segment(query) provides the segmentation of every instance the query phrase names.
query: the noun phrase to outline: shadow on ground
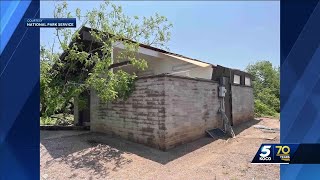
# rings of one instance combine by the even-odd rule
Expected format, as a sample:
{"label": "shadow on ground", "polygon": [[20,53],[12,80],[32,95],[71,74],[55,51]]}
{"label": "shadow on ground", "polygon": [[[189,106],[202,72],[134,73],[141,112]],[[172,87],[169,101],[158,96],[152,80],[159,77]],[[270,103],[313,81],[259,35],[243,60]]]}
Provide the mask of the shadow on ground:
{"label": "shadow on ground", "polygon": [[[167,164],[167,163],[194,151],[212,142],[218,140],[210,137],[204,137],[197,140],[177,147],[164,152],[164,151],[159,150],[135,143],[116,137],[114,137],[100,133],[88,133],[79,135],[64,137],[49,139],[42,139],[41,144],[47,149],[48,153],[52,156],[53,160],[59,158],[67,164],[74,168],[84,168],[86,167],[91,169],[96,173],[107,173],[106,169],[104,169],[103,163],[113,162],[114,166],[110,169],[115,170],[123,165],[132,162],[123,156],[125,154],[135,154],[141,157],[163,164]],[[259,120],[251,120],[234,127],[235,134],[237,135],[246,129],[259,122]],[[50,160],[45,163],[50,165]],[[228,137],[224,138],[228,140]]]}
{"label": "shadow on ground", "polygon": [[234,127],[233,128],[234,132],[236,136],[238,135],[243,131],[249,128],[254,125],[259,123],[261,120],[255,119],[248,121],[240,124]]}
{"label": "shadow on ground", "polygon": [[[83,168],[87,169],[93,173],[101,178],[106,177],[111,170],[116,171],[124,165],[129,163],[132,161],[123,156],[124,151],[118,149],[110,145],[103,143],[98,143],[94,140],[99,139],[106,139],[108,141],[109,138],[104,135],[99,135],[92,133],[79,134],[79,132],[75,131],[73,137],[71,131],[67,131],[62,133],[58,131],[41,131],[41,143],[46,150],[41,148],[41,156],[46,156],[45,152],[49,153],[52,158],[46,161],[40,166],[49,167],[53,163],[63,163],[68,165],[73,169],[79,169]],[[76,178],[78,174],[75,174],[69,178]],[[63,133],[67,136],[62,136]],[[59,136],[56,135],[58,132]]]}

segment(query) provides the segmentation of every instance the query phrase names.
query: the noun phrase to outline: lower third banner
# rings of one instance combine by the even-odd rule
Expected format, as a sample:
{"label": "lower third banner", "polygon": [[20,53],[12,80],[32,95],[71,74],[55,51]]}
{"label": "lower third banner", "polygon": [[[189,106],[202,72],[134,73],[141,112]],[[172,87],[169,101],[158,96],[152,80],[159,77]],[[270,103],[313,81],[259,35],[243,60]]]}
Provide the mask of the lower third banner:
{"label": "lower third banner", "polygon": [[253,164],[320,164],[320,144],[262,144],[258,150],[255,156],[252,161]]}

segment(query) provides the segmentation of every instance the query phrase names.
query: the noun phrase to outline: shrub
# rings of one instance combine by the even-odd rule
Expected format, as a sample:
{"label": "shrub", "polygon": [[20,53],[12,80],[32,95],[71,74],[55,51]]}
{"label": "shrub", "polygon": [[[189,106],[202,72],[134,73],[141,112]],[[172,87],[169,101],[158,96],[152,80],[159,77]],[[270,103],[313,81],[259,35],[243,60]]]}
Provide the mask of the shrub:
{"label": "shrub", "polygon": [[277,112],[273,109],[271,108],[267,105],[262,102],[258,99],[254,101],[255,110],[253,111],[255,111],[255,115],[256,117],[269,116],[275,116]]}
{"label": "shrub", "polygon": [[273,67],[272,63],[268,61],[259,61],[254,64],[247,65],[246,71],[254,76],[253,88],[254,92],[254,96],[255,116],[259,117],[264,116],[276,116],[280,111],[280,71],[279,67]]}

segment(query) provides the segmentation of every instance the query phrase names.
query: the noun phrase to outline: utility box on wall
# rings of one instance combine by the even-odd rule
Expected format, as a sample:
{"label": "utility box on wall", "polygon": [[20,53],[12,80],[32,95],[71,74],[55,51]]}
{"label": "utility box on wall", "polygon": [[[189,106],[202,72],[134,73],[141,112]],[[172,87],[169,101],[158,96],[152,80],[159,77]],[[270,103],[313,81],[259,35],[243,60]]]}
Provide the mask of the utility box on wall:
{"label": "utility box on wall", "polygon": [[219,92],[218,93],[219,97],[225,97],[225,95],[227,91],[225,87],[223,86],[219,86]]}

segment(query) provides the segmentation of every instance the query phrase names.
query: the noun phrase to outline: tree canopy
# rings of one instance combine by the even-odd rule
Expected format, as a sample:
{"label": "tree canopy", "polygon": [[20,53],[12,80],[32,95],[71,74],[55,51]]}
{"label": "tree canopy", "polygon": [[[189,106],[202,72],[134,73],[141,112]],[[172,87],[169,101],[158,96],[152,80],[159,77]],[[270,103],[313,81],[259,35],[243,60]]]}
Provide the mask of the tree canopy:
{"label": "tree canopy", "polygon": [[[101,3],[99,7],[83,13],[78,7],[75,12],[69,11],[67,2],[58,3],[55,8],[54,13],[54,18],[77,18],[77,22],[81,24],[80,28],[75,30],[67,28],[57,28],[55,35],[59,43],[59,48],[64,52],[63,55],[53,51],[51,47],[41,46],[41,116],[50,116],[58,111],[62,111],[71,103],[73,99],[83,92],[91,89],[95,90],[102,101],[111,101],[117,98],[125,98],[133,90],[133,82],[136,77],[135,73],[131,74],[121,70],[113,71],[114,59],[121,60],[128,60],[130,64],[138,69],[143,70],[148,66],[144,58],[137,58],[136,54],[140,43],[164,49],[167,49],[166,44],[170,39],[170,30],[172,25],[167,18],[156,13],[150,17],[127,16],[123,11],[122,7],[107,1]],[[93,37],[91,42],[85,42],[80,38],[79,30],[84,26],[89,27],[91,36]],[[113,47],[120,42],[125,48],[118,54],[116,58],[112,58]]]}
{"label": "tree canopy", "polygon": [[254,80],[253,85],[254,94],[255,114],[260,117],[265,115],[270,116],[274,116],[275,114],[280,112],[280,67],[273,67],[272,63],[268,61],[258,61],[257,63],[251,64],[247,66],[246,71],[254,76]]}

